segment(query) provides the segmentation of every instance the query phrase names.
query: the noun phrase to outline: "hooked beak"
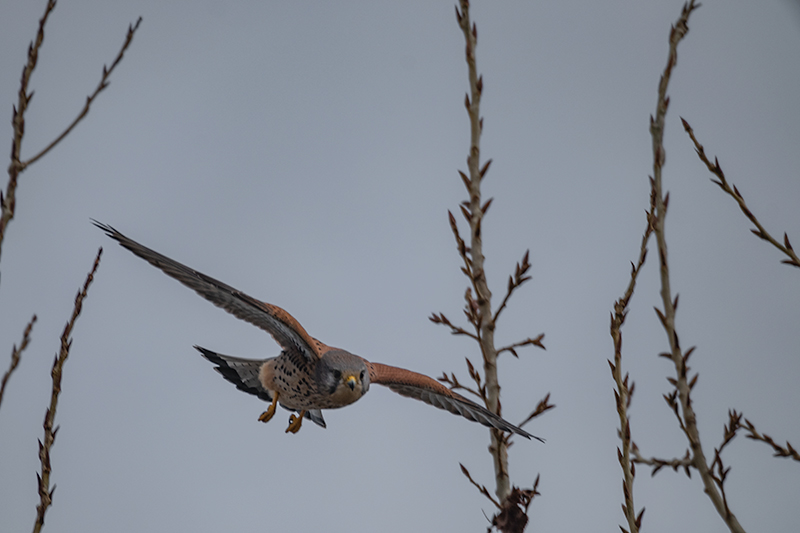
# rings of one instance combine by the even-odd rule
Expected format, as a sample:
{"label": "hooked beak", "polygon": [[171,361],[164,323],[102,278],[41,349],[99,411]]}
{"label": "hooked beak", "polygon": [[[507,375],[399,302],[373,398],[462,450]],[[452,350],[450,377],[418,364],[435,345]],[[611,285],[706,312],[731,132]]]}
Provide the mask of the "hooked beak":
{"label": "hooked beak", "polygon": [[349,386],[351,390],[355,390],[357,383],[356,377],[351,375],[352,376],[348,376],[345,380],[345,384]]}

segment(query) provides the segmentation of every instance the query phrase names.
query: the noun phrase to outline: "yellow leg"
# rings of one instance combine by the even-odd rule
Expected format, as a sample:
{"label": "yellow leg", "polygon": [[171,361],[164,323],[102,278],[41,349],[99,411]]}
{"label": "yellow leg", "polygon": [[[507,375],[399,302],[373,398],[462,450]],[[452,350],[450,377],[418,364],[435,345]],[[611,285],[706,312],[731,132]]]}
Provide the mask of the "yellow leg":
{"label": "yellow leg", "polygon": [[299,415],[292,414],[290,417],[290,423],[287,429],[286,428],[286,433],[296,433],[300,430],[304,416],[305,416],[306,412],[305,410],[301,410]]}
{"label": "yellow leg", "polygon": [[278,400],[278,395],[279,397],[277,390],[273,394],[273,398],[272,402],[266,411],[259,416],[258,420],[265,423],[271,420],[275,413]]}

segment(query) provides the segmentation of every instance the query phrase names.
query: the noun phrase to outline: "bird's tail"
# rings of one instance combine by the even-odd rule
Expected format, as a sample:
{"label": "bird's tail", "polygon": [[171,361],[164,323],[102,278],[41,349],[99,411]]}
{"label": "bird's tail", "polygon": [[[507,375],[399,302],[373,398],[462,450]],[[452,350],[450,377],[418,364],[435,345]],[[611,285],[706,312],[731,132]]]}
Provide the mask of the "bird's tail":
{"label": "bird's tail", "polygon": [[[271,392],[262,385],[259,379],[259,372],[262,365],[270,359],[256,360],[242,358],[219,354],[199,346],[194,346],[201,354],[205,358],[215,365],[215,370],[224,378],[235,385],[237,389],[254,395],[267,402],[271,402],[273,398]],[[320,410],[311,410],[306,412],[306,417],[321,427],[325,428],[326,424]]]}

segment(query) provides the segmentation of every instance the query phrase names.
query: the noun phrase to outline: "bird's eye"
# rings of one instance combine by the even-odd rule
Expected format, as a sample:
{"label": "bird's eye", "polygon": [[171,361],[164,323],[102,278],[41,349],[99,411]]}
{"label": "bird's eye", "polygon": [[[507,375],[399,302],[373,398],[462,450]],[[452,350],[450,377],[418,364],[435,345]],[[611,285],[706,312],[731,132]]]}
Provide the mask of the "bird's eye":
{"label": "bird's eye", "polygon": [[333,375],[336,381],[339,381],[341,377],[341,371],[337,370],[333,370]]}
{"label": "bird's eye", "polygon": [[362,370],[360,374],[360,380],[363,381],[365,377],[365,371]]}

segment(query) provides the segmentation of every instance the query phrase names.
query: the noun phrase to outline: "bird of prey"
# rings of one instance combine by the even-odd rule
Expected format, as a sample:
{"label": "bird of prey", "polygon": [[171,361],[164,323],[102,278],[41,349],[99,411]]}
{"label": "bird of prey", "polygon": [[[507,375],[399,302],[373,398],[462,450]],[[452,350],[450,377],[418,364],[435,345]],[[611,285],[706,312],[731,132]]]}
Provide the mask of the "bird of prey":
{"label": "bird of prey", "polygon": [[246,359],[219,354],[198,346],[194,346],[204,357],[215,365],[218,372],[240,390],[257,396],[271,404],[258,420],[266,423],[274,416],[277,404],[298,414],[291,414],[286,432],[297,433],[305,417],[324,428],[326,425],[321,410],[343,407],[357,401],[368,391],[370,384],[383,385],[404,396],[416,399],[492,428],[541,440],[472,401],[454,392],[430,377],[404,369],[369,361],[344,350],[328,346],[310,336],[298,321],[282,308],[263,302],[152,250],[127,237],[110,226],[94,221],[95,225],[125,248],[163,271],[217,306],[269,333],[283,350],[278,356],[260,360]]}

